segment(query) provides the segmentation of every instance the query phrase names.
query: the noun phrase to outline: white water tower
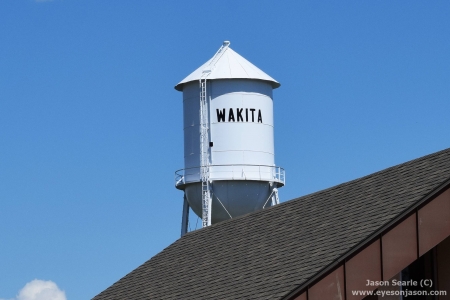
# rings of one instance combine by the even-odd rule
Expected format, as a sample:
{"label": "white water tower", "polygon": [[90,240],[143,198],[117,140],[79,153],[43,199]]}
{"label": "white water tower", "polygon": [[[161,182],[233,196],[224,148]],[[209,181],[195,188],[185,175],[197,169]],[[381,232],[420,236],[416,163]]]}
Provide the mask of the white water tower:
{"label": "white water tower", "polygon": [[279,83],[231,49],[228,41],[225,41],[216,54],[209,60],[175,86],[176,90],[183,92],[184,163],[184,169],[177,171],[175,181],[176,188],[184,191],[184,202],[182,224],[182,235],[187,232],[189,206],[201,218],[203,227],[222,221],[278,204],[278,188],[285,184],[285,174],[282,168],[275,166],[274,155],[273,101],[272,90],[279,87]]}

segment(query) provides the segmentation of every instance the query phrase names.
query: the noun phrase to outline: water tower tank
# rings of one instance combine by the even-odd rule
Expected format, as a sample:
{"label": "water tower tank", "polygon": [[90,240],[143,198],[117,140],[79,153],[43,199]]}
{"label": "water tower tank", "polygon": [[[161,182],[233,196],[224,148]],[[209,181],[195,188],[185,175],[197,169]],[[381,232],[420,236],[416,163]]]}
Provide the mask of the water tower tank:
{"label": "water tower tank", "polygon": [[[277,188],[283,186],[285,182],[283,169],[275,165],[274,152],[273,89],[278,88],[280,84],[230,48],[229,42],[225,42],[218,52],[209,60],[175,86],[175,89],[183,93],[184,162],[184,169],[176,172],[176,187],[184,191],[187,203],[198,216],[202,217],[205,201],[201,191],[205,192],[206,184],[201,181],[206,175],[211,195],[210,213],[211,223],[216,223],[277,204],[278,200]],[[204,121],[202,125],[202,110]]]}

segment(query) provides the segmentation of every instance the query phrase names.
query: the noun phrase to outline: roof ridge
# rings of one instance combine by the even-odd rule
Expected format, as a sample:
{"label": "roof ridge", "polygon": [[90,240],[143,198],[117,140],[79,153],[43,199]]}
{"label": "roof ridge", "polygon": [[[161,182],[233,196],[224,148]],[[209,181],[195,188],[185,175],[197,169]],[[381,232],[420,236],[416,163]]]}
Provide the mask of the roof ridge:
{"label": "roof ridge", "polygon": [[301,196],[297,198],[292,199],[282,203],[281,204],[312,196],[316,194],[324,192],[343,186],[360,181],[364,180],[368,178],[373,177],[380,174],[384,172],[387,172],[393,169],[397,168],[401,166],[405,166],[416,162],[422,160],[428,160],[430,157],[437,156],[445,152],[449,152],[450,155],[450,148],[446,148],[446,149],[436,152],[423,156],[392,166],[361,177],[344,182],[330,187]]}
{"label": "roof ridge", "polygon": [[264,209],[258,211],[252,212],[229,219],[212,225],[204,228],[200,228],[196,230],[187,233],[185,236],[199,232],[199,230],[203,231],[211,228],[215,228],[221,225],[231,222],[253,215],[261,214],[266,211],[271,210],[280,209],[286,205],[292,205],[303,199],[307,198],[336,189],[340,188],[344,186],[356,183],[381,174],[402,166],[406,166],[417,162],[421,160],[427,160],[431,157],[440,155],[446,152],[450,153],[450,148],[446,148],[446,149],[436,152],[417,158],[374,172],[352,180],[348,181],[317,191],[283,202],[275,206],[268,207]]}

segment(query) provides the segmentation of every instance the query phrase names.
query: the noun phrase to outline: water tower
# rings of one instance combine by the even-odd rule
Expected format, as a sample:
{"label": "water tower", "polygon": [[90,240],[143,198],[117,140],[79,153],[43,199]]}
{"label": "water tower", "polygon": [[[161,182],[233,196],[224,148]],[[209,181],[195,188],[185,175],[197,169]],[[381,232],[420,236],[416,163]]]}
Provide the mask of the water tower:
{"label": "water tower", "polygon": [[184,163],[184,169],[176,171],[175,182],[176,188],[184,191],[184,201],[182,223],[182,236],[187,232],[189,206],[201,218],[203,227],[222,221],[278,204],[278,188],[285,184],[285,174],[282,168],[275,166],[274,153],[273,102],[272,90],[279,87],[279,83],[230,48],[230,43],[226,40],[214,56],[175,86],[176,90],[183,92]]}

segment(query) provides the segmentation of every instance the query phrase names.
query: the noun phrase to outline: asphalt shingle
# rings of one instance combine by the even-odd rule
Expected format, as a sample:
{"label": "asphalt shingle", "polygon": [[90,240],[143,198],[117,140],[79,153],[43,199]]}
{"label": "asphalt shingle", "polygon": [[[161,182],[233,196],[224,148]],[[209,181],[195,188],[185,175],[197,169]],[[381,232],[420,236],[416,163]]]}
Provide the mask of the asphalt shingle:
{"label": "asphalt shingle", "polygon": [[131,299],[279,299],[315,275],[407,209],[450,178],[450,148],[325,190],[301,197],[261,211],[210,226],[187,234],[95,297],[94,300]]}

